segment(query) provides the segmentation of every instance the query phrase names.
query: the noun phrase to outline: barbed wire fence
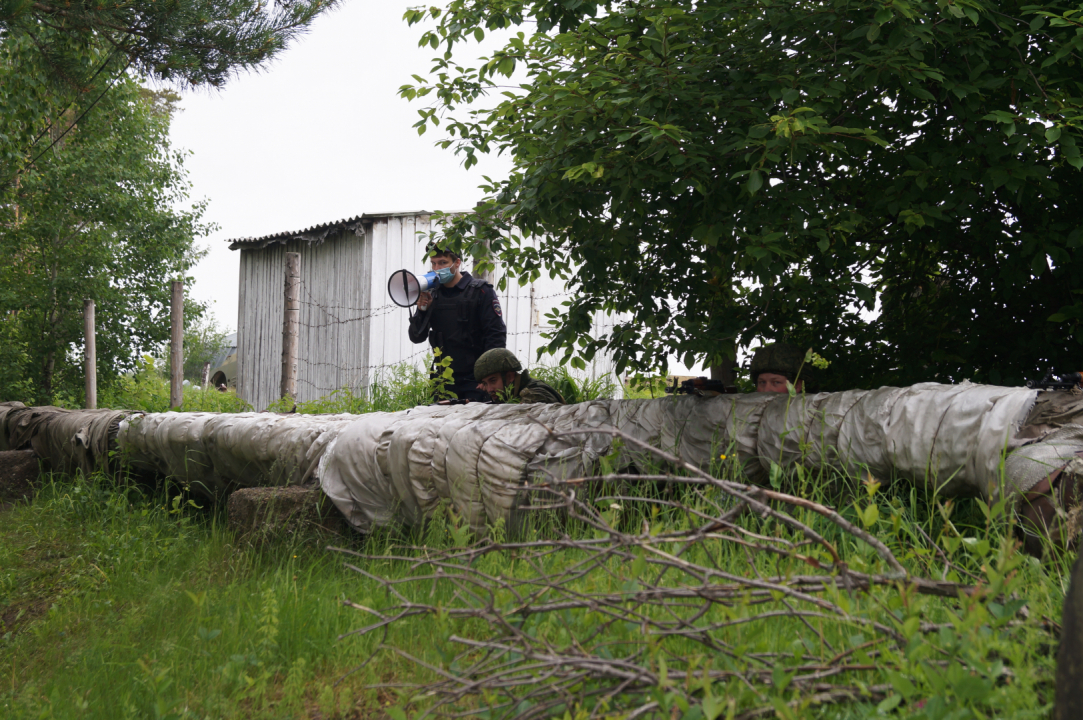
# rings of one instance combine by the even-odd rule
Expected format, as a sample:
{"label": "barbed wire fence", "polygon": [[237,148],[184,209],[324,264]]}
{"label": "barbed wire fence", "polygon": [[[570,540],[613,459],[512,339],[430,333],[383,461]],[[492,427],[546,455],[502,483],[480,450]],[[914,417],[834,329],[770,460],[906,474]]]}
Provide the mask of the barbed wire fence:
{"label": "barbed wire fence", "polygon": [[[379,336],[373,324],[393,314],[400,313],[405,309],[391,302],[380,305],[366,305],[329,302],[321,298],[319,290],[312,288],[303,278],[298,278],[300,314],[296,323],[298,331],[314,342],[306,343],[302,361],[307,371],[299,372],[296,382],[301,389],[301,398],[312,399],[327,396],[345,388],[358,395],[368,390],[375,381],[401,372],[404,367],[413,367],[422,372],[429,372],[432,359],[432,350],[427,341],[417,344],[415,351],[406,353],[382,352],[383,362],[365,362],[365,354],[371,357],[373,348],[389,341],[389,337]],[[510,330],[507,334],[509,348],[516,337],[540,336],[544,329],[533,327],[533,311],[537,304],[572,297],[566,291],[531,297],[531,314],[527,329]],[[401,331],[397,331],[391,341],[401,346],[401,335],[406,332],[407,318],[403,316]],[[360,349],[367,344],[368,354]]]}

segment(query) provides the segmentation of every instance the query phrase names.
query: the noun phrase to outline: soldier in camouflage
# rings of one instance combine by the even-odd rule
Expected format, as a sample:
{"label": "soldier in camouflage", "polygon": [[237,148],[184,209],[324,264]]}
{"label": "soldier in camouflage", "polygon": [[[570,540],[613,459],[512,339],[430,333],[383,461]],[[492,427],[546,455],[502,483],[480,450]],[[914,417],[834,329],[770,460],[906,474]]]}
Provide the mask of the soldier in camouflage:
{"label": "soldier in camouflage", "polygon": [[564,399],[558,391],[549,385],[530,376],[513,353],[504,348],[493,348],[482,354],[477,360],[474,367],[474,376],[478,381],[478,389],[488,393],[493,402],[500,403],[514,400],[523,403],[551,403],[564,404]]}
{"label": "soldier in camouflage", "polygon": [[815,369],[812,364],[805,362],[806,352],[795,346],[785,343],[776,343],[762,347],[756,351],[750,365],[750,374],[758,392],[787,392],[788,383],[792,383],[797,391],[816,392],[814,375]]}

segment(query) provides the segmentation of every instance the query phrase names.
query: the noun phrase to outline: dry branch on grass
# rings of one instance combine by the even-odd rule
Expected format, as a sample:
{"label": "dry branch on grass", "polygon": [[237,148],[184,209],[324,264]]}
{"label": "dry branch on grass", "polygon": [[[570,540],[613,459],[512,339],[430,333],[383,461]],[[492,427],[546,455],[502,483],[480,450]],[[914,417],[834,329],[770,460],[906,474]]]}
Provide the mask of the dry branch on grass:
{"label": "dry branch on grass", "polygon": [[[445,551],[416,546],[377,556],[340,549],[360,559],[348,567],[382,586],[392,603],[381,611],[349,602],[375,620],[350,634],[385,633],[376,653],[389,652],[413,663],[430,681],[393,684],[414,711],[451,717],[477,716],[534,718],[579,711],[586,717],[679,717],[696,706],[708,719],[729,708],[738,719],[775,714],[777,702],[793,705],[882,700],[891,688],[871,682],[884,653],[901,651],[910,639],[890,613],[871,612],[881,600],[855,602],[879,585],[892,592],[964,598],[972,587],[910,576],[886,544],[821,503],[716,477],[618,431],[591,429],[582,433],[606,432],[685,473],[636,476],[616,474],[531,485],[533,513],[559,514],[567,531],[556,537],[507,542],[499,538]],[[432,616],[435,628],[420,641],[433,644],[444,657],[440,663],[426,661],[418,649],[385,645],[389,626],[415,616]],[[653,499],[619,492],[590,499],[588,491],[618,487],[631,480],[681,488]],[[864,563],[882,566],[882,573],[852,570],[839,543],[824,536],[826,531],[868,549]],[[647,510],[638,519],[622,518],[636,502],[657,507],[671,518],[664,528]],[[392,563],[408,568],[405,577],[383,578],[370,567]],[[940,626],[925,622],[915,632],[936,632]]]}

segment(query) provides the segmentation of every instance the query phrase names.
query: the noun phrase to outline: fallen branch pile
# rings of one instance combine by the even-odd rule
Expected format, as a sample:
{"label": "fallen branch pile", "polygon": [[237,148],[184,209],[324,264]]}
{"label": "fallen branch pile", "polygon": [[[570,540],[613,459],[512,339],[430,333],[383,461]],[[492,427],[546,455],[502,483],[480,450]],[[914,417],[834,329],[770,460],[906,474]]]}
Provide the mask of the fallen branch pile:
{"label": "fallen branch pile", "polygon": [[[948,673],[959,664],[970,675],[987,671],[943,648],[958,627],[927,621],[935,597],[953,599],[955,604],[980,603],[1004,591],[912,576],[884,542],[823,504],[773,490],[718,478],[617,430],[586,429],[564,434],[607,433],[679,471],[647,476],[616,475],[560,480],[531,486],[533,516],[558,516],[565,530],[558,538],[526,537],[520,542],[503,542],[499,534],[480,544],[437,551],[419,545],[376,556],[339,549],[358,558],[348,566],[386,589],[389,605],[380,609],[349,602],[374,620],[350,635],[384,634],[371,662],[385,652],[410,661],[428,681],[392,683],[409,711],[453,717],[546,717],[570,712],[572,717],[763,717],[816,704],[848,701],[902,703],[882,677],[884,668],[903,668],[914,659],[915,642],[930,649],[918,659]],[[423,643],[435,643],[443,662],[425,660],[417,647],[406,648],[387,643],[389,627],[419,616],[430,616]],[[411,572],[388,579],[372,569],[390,564],[408,565]],[[620,491],[631,481],[656,485],[653,497]],[[997,622],[1010,623],[1017,607]]]}

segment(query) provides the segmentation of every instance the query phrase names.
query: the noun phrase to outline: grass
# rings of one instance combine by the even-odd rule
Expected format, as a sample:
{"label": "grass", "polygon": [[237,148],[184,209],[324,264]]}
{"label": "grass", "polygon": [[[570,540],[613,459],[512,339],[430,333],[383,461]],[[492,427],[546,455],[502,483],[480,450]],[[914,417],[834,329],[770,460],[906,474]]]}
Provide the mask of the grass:
{"label": "grass", "polygon": [[357,687],[395,670],[392,663],[334,684],[371,650],[371,640],[337,642],[335,637],[357,625],[358,616],[342,608],[341,599],[365,594],[356,577],[342,569],[341,558],[310,545],[279,544],[259,550],[242,546],[224,528],[220,513],[194,511],[161,495],[112,488],[104,479],[49,480],[35,501],[5,512],[0,533],[0,606],[4,622],[0,643],[0,714],[9,718],[115,718],[370,717],[380,698]]}
{"label": "grass", "polygon": [[[365,690],[364,685],[430,679],[432,674],[389,652],[355,673],[381,640],[438,666],[453,667],[451,635],[485,638],[491,629],[480,621],[417,616],[391,625],[388,636],[337,637],[372,620],[366,614],[342,606],[345,598],[379,611],[395,604],[379,584],[346,570],[342,557],[310,544],[285,541],[258,549],[242,544],[225,529],[221,512],[191,508],[168,493],[120,487],[99,478],[47,478],[36,499],[3,513],[0,532],[0,715],[12,718],[354,718],[412,715],[425,703],[388,690]],[[977,500],[959,501],[949,508],[917,491],[879,491],[846,510],[856,520],[874,503],[880,516],[869,524],[914,572],[939,577],[944,564],[916,528],[937,539],[957,569],[979,575],[995,591],[966,602],[913,595],[892,587],[841,597],[855,615],[910,628],[910,647],[867,660],[883,669],[858,675],[869,686],[887,682],[900,688],[891,707],[873,701],[806,709],[791,717],[1043,718],[1049,716],[1056,640],[1047,627],[1059,620],[1068,558],[1042,564],[1016,554],[1003,519],[987,520]],[[770,652],[785,658],[817,658],[867,643],[870,637],[843,625],[822,627],[830,653],[791,618],[761,626],[739,626],[725,640],[749,657]],[[389,530],[355,543],[354,549],[376,557],[407,543],[437,549],[466,545],[469,533],[446,508],[430,526],[410,537]],[[490,553],[480,561],[492,576],[515,577],[560,573],[583,558],[575,550],[548,554],[540,565],[519,561],[507,553]],[[589,635],[598,620],[590,611],[531,616],[531,629],[562,649]],[[615,565],[574,580],[578,589],[596,591],[634,581],[643,568]],[[791,695],[768,686],[714,688],[739,708]],[[645,505],[620,520],[633,528],[645,518],[661,531],[687,523],[686,516]],[[671,639],[651,645],[659,657],[718,662],[695,643]],[[822,524],[816,526],[844,549],[852,568],[873,570],[877,560],[864,548]],[[736,546],[704,545],[693,553],[712,553],[731,572],[748,574],[750,558]],[[450,588],[426,582],[403,590],[419,602],[455,605]],[[644,642],[638,628],[617,624],[593,642],[598,645]],[[403,561],[369,560],[364,569],[381,577],[404,578],[412,572]],[[1004,611],[1005,597],[1026,600],[1030,619],[1021,622]],[[765,573],[796,571],[768,558],[758,558],[756,568]],[[779,535],[778,528],[751,518],[745,524],[756,532]],[[786,479],[816,497],[811,476]],[[947,623],[932,636],[914,629],[919,622]],[[747,604],[717,610],[735,615],[759,610]],[[583,537],[590,528],[563,525],[560,531]],[[673,707],[671,717],[703,717]],[[532,538],[559,534],[536,526]],[[660,490],[643,486],[638,492],[648,499]],[[953,568],[943,577],[964,581]]]}

